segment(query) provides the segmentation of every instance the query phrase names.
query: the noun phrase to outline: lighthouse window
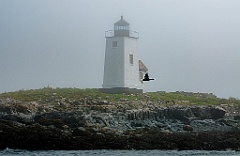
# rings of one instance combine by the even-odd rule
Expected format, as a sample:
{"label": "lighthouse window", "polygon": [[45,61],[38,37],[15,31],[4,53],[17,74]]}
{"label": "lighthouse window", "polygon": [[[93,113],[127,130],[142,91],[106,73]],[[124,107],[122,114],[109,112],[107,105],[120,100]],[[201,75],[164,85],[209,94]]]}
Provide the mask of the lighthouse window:
{"label": "lighthouse window", "polygon": [[117,41],[113,41],[112,43],[112,47],[117,47]]}
{"label": "lighthouse window", "polygon": [[130,54],[129,56],[129,60],[130,64],[133,64],[133,54]]}
{"label": "lighthouse window", "polygon": [[114,25],[114,30],[129,30],[129,26],[122,26]]}

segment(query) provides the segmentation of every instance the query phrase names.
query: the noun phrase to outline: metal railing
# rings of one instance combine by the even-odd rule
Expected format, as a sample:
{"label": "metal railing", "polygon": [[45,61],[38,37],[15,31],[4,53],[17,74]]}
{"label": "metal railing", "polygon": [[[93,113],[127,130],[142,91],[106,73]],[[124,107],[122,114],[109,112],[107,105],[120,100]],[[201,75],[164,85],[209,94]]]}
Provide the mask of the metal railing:
{"label": "metal railing", "polygon": [[108,30],[106,32],[105,30],[105,35],[106,39],[108,37],[114,37],[114,30]]}
{"label": "metal railing", "polygon": [[[139,37],[139,32],[135,31],[128,30],[129,32],[129,36],[126,37],[128,37],[138,39]],[[116,36],[114,34],[114,30],[109,30],[105,31],[105,37],[107,38]]]}

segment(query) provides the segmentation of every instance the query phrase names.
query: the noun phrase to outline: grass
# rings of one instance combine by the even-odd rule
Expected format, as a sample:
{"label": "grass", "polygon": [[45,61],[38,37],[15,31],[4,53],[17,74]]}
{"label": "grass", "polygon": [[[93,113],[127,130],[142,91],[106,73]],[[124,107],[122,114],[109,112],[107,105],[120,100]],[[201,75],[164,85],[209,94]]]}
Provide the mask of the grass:
{"label": "grass", "polygon": [[7,98],[11,98],[25,102],[36,101],[46,101],[51,98],[58,98],[81,99],[87,98],[98,99],[104,99],[114,103],[114,102],[118,102],[120,100],[132,100],[137,101],[135,100],[150,101],[160,103],[168,103],[184,105],[208,105],[229,104],[234,103],[240,105],[240,100],[239,100],[232,98],[228,99],[214,98],[210,98],[194,96],[172,93],[164,93],[154,92],[138,94],[106,94],[101,92],[97,89],[90,89],[68,88],[54,88],[46,87],[46,88],[30,90],[22,90],[14,92],[9,92],[0,94],[0,99]]}

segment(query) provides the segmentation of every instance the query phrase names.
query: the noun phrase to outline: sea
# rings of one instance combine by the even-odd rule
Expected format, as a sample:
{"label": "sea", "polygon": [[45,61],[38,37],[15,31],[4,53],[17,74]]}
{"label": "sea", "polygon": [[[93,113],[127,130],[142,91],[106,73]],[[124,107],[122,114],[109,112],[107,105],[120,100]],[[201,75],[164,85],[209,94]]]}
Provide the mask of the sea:
{"label": "sea", "polygon": [[37,151],[22,150],[12,149],[7,149],[3,150],[0,150],[0,156],[240,156],[240,151],[227,150],[225,151],[216,151],[196,150],[184,150],[180,151],[176,150],[57,150]]}

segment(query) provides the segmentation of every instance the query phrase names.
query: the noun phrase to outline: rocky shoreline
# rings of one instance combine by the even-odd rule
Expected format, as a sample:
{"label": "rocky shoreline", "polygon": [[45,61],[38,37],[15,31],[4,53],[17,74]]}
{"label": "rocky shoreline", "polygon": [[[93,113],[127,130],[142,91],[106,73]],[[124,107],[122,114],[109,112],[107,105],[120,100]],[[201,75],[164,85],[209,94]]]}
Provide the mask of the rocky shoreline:
{"label": "rocky shoreline", "polygon": [[1,140],[0,147],[1,149],[10,148],[17,149],[40,150],[81,150],[104,149],[139,149],[143,150],[158,149],[167,149],[190,150],[227,150],[225,149],[239,150],[240,144],[240,131],[230,131],[226,132],[222,131],[200,132],[196,133],[192,132],[180,132],[170,133],[147,129],[142,129],[131,131],[125,131],[121,134],[101,130],[95,131],[94,129],[72,128],[74,129],[69,128],[61,129],[48,126],[48,127],[37,124],[28,125],[24,125],[14,122],[1,120],[0,125],[2,130],[0,136]]}
{"label": "rocky shoreline", "polygon": [[17,149],[40,150],[72,150],[83,149],[87,150],[92,149],[167,149],[190,150],[225,150],[227,149],[240,150],[240,124],[239,105],[234,104],[223,104],[211,106],[187,106],[175,104],[173,105],[162,105],[149,101],[132,100],[122,99],[117,103],[113,103],[106,99],[86,97],[82,99],[54,98],[55,93],[52,98],[42,101],[35,101],[25,102],[11,98],[0,98],[0,149],[10,148]]}

